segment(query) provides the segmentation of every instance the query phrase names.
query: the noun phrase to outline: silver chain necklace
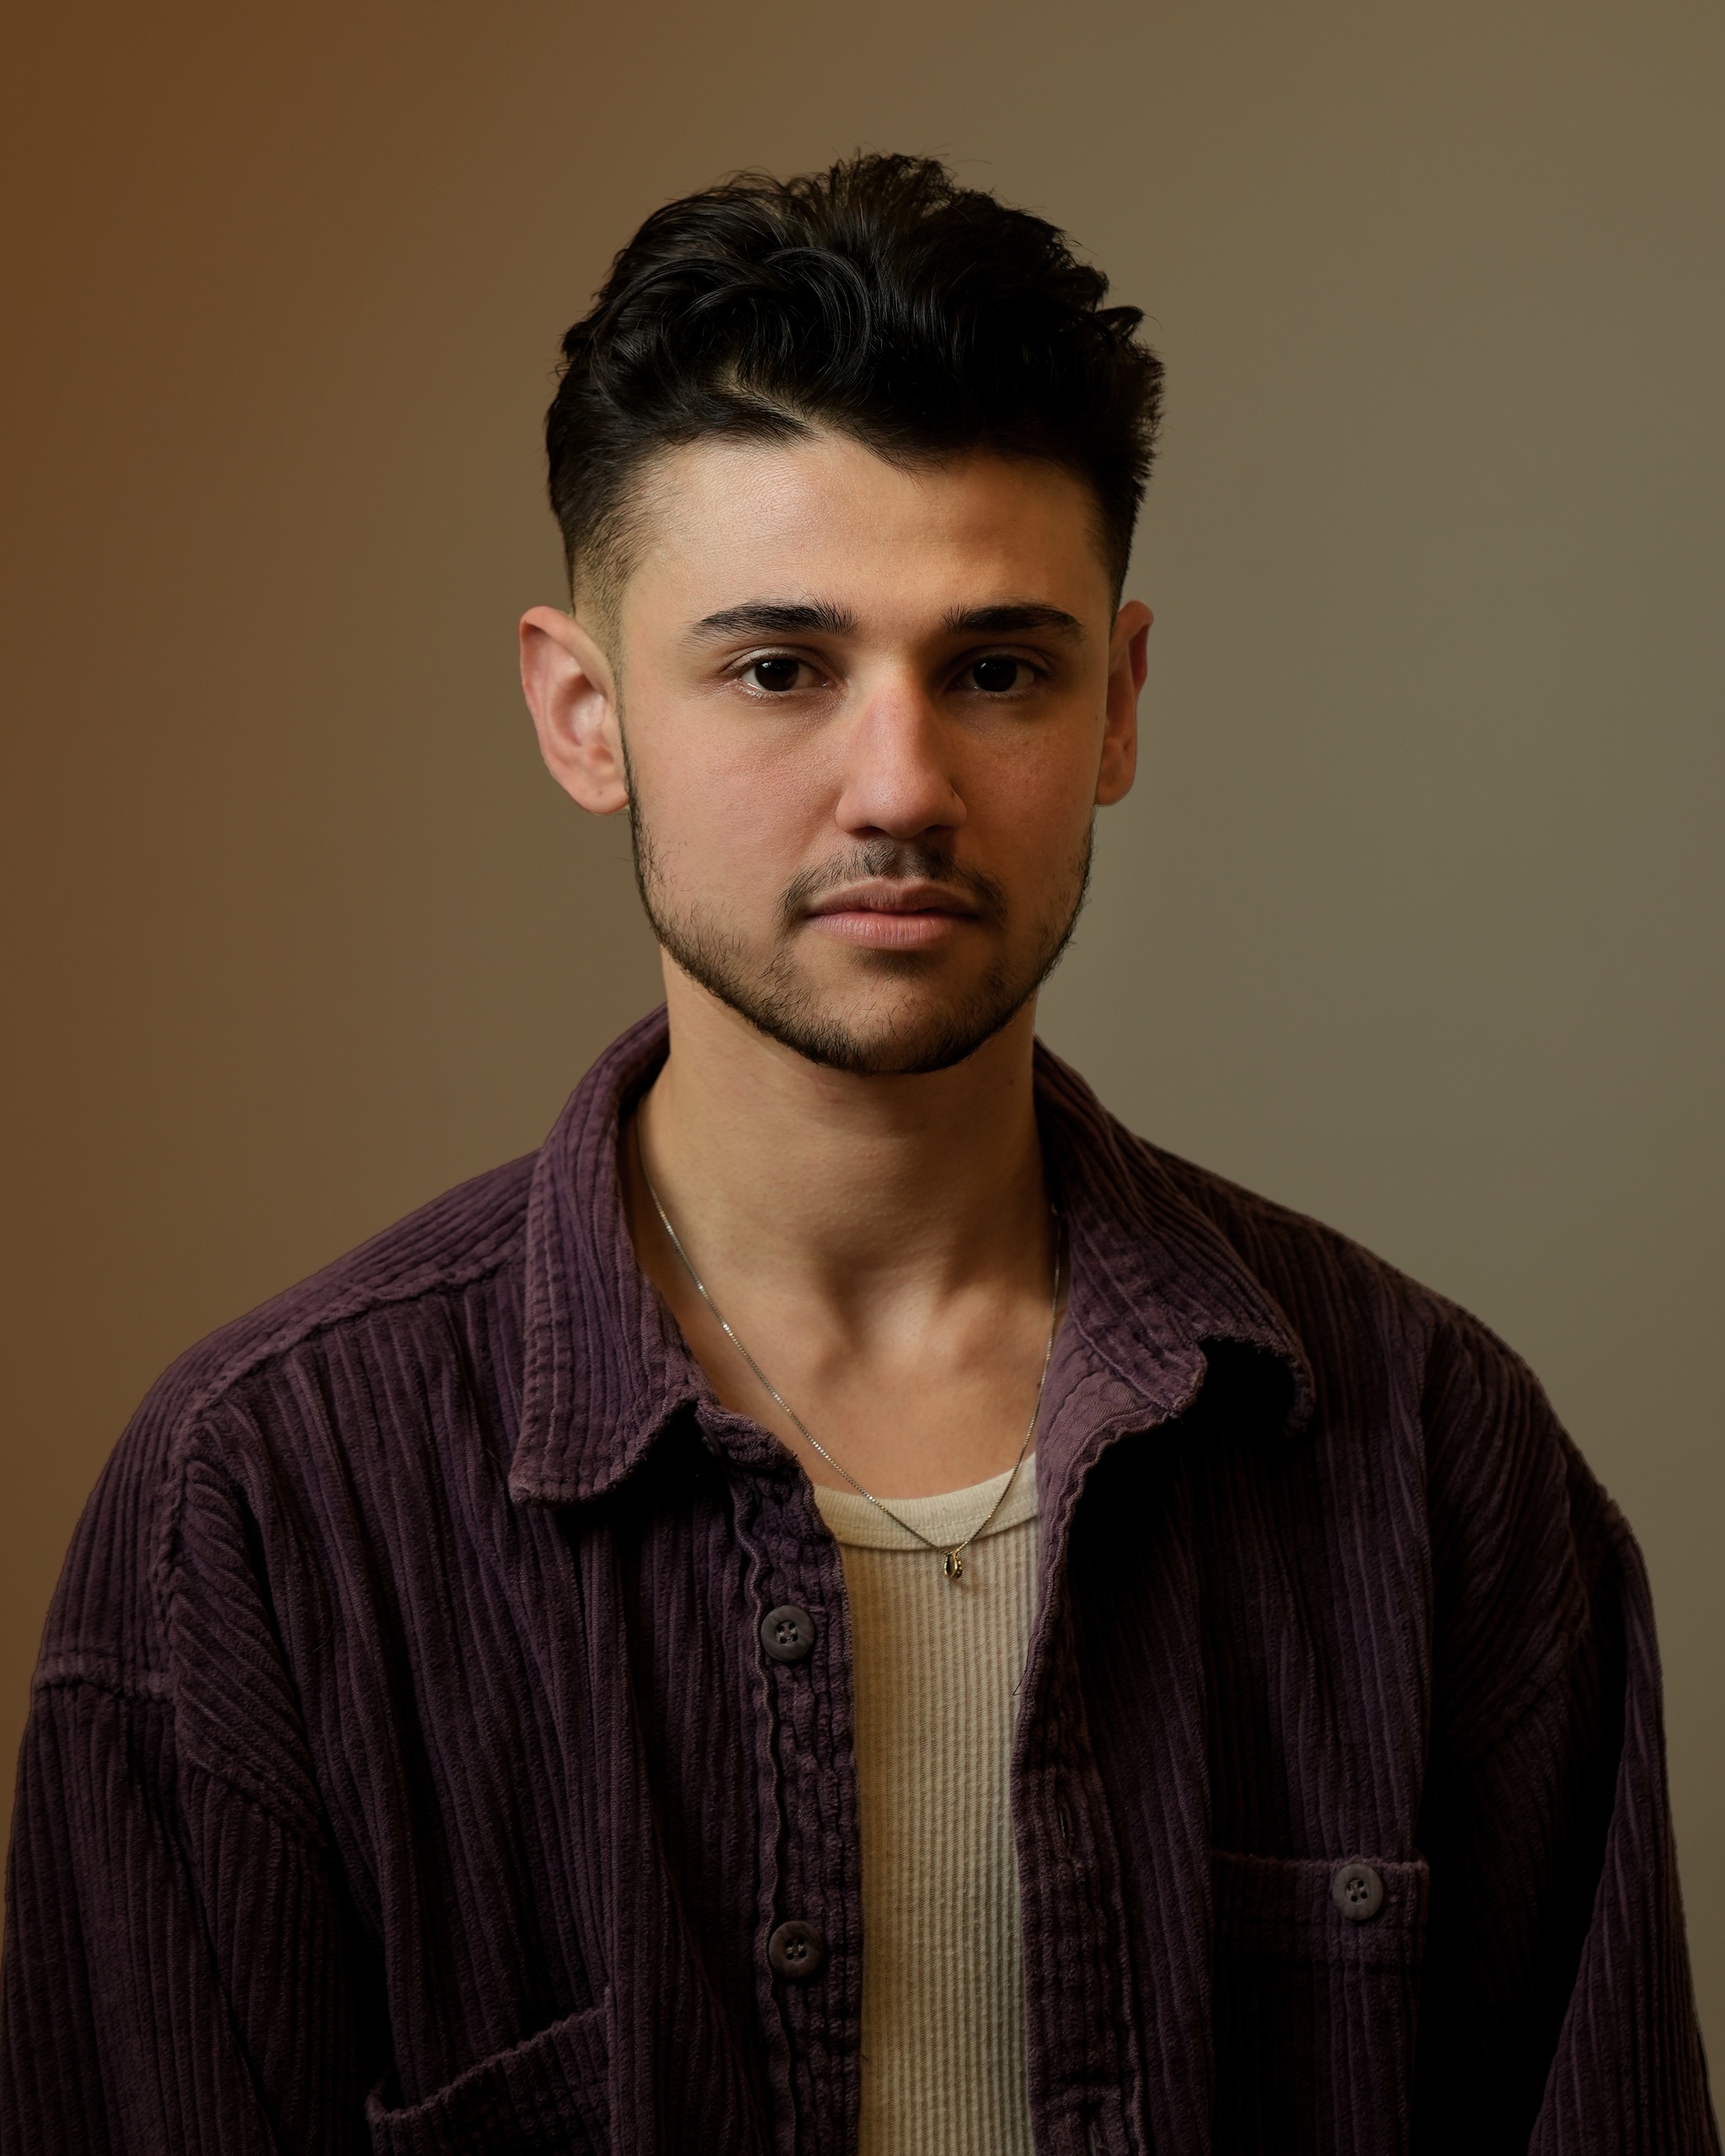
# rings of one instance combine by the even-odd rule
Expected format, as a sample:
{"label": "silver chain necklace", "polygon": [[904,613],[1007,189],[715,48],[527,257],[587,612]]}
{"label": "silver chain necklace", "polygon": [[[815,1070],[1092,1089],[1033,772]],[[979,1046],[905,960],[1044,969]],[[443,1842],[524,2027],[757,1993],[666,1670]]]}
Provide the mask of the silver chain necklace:
{"label": "silver chain necklace", "polygon": [[946,1580],[956,1583],[964,1575],[966,1552],[992,1522],[1012,1488],[1038,1426],[1057,1327],[1064,1267],[1064,1249],[1056,1213],[1055,1262],[1048,1337],[1032,1414],[1016,1459],[1001,1491],[982,1519],[960,1542],[948,1546],[929,1538],[873,1495],[815,1437],[767,1376],[720,1310],[690,1258],[650,1179],[638,1146],[642,1177],[663,1227],[695,1289],[752,1374],[816,1454],[870,1504],[932,1552],[942,1556]]}

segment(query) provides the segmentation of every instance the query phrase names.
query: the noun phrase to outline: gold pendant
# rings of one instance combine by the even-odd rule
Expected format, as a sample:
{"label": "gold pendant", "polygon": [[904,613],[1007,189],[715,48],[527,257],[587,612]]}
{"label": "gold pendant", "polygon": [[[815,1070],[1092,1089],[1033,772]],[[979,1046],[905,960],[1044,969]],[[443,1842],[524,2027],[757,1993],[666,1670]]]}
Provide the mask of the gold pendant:
{"label": "gold pendant", "polygon": [[964,1557],[960,1548],[955,1547],[946,1550],[943,1567],[945,1577],[948,1581],[956,1582],[962,1578],[964,1567]]}

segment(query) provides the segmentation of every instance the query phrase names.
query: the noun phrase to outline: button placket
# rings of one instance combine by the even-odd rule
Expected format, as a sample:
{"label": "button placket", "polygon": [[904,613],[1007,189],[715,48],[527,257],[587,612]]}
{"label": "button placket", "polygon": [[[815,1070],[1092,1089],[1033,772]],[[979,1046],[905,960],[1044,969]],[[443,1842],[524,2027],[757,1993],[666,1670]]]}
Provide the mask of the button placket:
{"label": "button placket", "polygon": [[818,2137],[834,2124],[853,2132],[854,2076],[842,2069],[860,2043],[860,1869],[847,1672],[844,1657],[844,1586],[839,1556],[800,1476],[780,1472],[751,1480],[740,1531],[749,1554],[755,1605],[753,1657],[762,1680],[777,1803],[763,1816],[762,1877],[768,1894],[756,1947],[763,1994],[798,2132]]}

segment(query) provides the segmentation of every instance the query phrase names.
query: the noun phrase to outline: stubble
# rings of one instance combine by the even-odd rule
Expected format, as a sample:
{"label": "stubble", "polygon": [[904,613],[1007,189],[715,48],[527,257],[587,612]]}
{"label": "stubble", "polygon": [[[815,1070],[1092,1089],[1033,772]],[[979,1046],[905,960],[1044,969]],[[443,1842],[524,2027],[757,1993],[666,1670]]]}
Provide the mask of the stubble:
{"label": "stubble", "polygon": [[[1093,819],[1054,899],[1025,936],[1014,935],[1005,892],[994,879],[958,863],[939,848],[887,839],[867,841],[816,870],[802,873],[781,893],[772,947],[763,958],[697,901],[673,905],[632,778],[630,820],[636,882],[657,940],[682,970],[765,1035],[816,1065],[860,1075],[915,1075],[948,1068],[969,1058],[1009,1022],[1038,990],[1069,947],[1088,890],[1093,841]],[[798,957],[810,903],[825,890],[869,878],[927,880],[954,891],[995,935],[996,959],[959,995],[945,997],[916,992],[935,970],[927,954],[917,952],[869,952],[865,960],[888,1007],[865,1020],[834,1007],[830,993],[809,979]]]}

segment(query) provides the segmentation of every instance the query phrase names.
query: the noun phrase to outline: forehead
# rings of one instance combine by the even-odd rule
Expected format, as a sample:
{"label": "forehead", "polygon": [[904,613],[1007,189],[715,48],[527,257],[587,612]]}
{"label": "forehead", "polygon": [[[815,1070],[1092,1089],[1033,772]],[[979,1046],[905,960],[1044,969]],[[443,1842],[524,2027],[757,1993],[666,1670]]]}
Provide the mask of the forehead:
{"label": "forehead", "polygon": [[644,477],[632,570],[621,597],[624,633],[652,625],[672,631],[726,607],[768,596],[839,600],[862,621],[945,612],[1000,600],[1037,600],[1084,618],[1113,611],[1093,496],[1081,479],[1046,462],[980,453],[903,464],[890,462],[850,438],[827,432],[780,443],[702,441],[664,454]]}

